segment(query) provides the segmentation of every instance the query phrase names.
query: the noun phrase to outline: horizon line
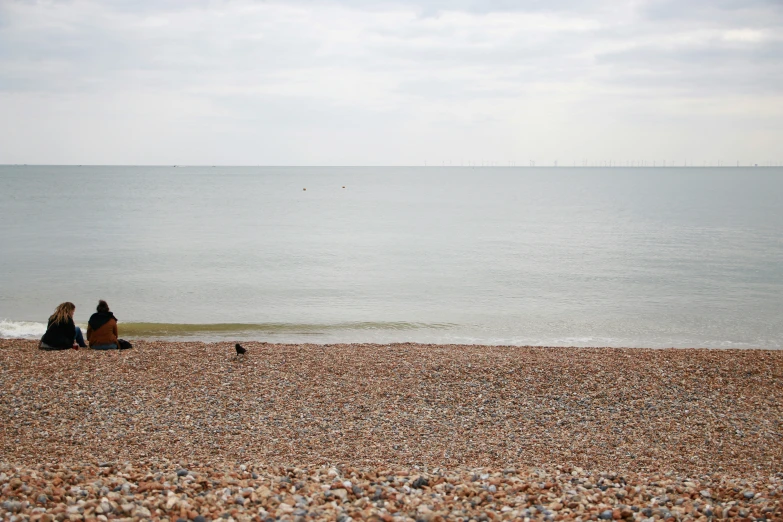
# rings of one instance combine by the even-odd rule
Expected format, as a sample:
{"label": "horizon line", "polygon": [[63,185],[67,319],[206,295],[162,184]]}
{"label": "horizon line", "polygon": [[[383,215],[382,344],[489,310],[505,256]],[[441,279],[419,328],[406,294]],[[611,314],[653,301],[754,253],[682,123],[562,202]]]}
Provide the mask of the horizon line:
{"label": "horizon line", "polygon": [[307,164],[303,165],[283,164],[279,165],[271,164],[246,165],[240,164],[119,164],[85,163],[81,164],[69,163],[65,164],[33,163],[0,163],[0,167],[151,167],[174,168],[312,168],[451,168],[570,168],[727,168],[778,168],[783,167],[783,162],[776,162],[772,165],[755,163],[749,164],[742,164],[738,163],[717,165],[693,164],[619,164],[587,165],[569,164],[561,165],[555,164],[533,165],[505,164],[416,164],[392,165],[388,164],[376,165],[369,164],[363,165],[325,165]]}

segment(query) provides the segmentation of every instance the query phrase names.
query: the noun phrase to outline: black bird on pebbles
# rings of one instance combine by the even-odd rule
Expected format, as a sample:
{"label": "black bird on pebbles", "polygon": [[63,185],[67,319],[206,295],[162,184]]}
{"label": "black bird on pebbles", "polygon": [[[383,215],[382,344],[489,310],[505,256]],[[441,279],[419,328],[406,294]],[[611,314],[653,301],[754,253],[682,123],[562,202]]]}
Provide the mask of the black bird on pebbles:
{"label": "black bird on pebbles", "polygon": [[237,356],[241,355],[245,355],[247,351],[247,349],[243,347],[238,343],[235,346]]}

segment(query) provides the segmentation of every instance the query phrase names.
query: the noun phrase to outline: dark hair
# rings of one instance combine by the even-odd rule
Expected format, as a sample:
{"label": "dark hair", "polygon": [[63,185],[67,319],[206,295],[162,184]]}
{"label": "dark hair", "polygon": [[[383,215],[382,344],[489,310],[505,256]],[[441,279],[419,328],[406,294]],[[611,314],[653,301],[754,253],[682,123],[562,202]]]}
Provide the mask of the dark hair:
{"label": "dark hair", "polygon": [[99,313],[101,312],[105,313],[110,311],[109,307],[106,301],[100,299],[96,309]]}

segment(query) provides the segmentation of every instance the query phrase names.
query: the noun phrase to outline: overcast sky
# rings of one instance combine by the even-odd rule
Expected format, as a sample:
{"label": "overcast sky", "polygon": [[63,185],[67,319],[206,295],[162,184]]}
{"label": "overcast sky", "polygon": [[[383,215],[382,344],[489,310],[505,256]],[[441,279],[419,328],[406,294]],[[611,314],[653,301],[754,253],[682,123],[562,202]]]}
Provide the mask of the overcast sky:
{"label": "overcast sky", "polygon": [[29,1],[1,0],[0,5],[0,163],[95,164],[362,165],[414,165],[489,161],[544,164],[612,160],[758,162],[783,161],[783,0],[421,0],[355,0],[225,1],[121,0]]}

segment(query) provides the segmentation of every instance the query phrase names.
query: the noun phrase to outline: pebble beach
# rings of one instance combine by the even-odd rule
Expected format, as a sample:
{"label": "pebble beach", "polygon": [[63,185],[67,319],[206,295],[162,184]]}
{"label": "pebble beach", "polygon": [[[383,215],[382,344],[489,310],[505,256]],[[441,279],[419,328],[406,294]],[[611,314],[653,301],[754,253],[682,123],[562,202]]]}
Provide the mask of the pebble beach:
{"label": "pebble beach", "polygon": [[0,517],[9,520],[106,520],[110,519],[201,520],[331,519],[422,520],[597,520],[783,519],[783,352],[760,350],[558,348],[397,344],[387,345],[283,345],[247,342],[248,355],[237,357],[232,343],[135,341],[133,350],[41,352],[34,341],[0,339]]}

